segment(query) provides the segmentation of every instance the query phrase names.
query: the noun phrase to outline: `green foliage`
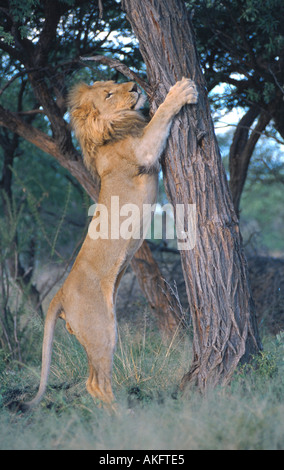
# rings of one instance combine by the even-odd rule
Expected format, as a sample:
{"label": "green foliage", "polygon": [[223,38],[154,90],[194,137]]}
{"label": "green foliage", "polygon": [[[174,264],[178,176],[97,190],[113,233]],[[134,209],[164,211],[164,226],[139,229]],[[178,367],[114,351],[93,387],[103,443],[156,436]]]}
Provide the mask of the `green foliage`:
{"label": "green foliage", "polygon": [[282,388],[284,385],[283,377],[284,363],[284,331],[278,333],[275,337],[266,336],[263,340],[263,351],[253,358],[252,362],[241,366],[236,373],[236,381],[232,383],[233,390],[235,387],[242,393],[240,394],[246,396],[247,392],[252,393],[254,392],[265,395],[269,391],[271,394],[271,400],[276,403],[282,392]]}
{"label": "green foliage", "polygon": [[10,45],[14,42],[14,38],[13,38],[12,34],[5,32],[4,28],[1,25],[0,27],[0,41],[2,41],[9,45]]}
{"label": "green foliage", "polygon": [[[27,301],[30,287],[28,284],[24,287],[22,284],[18,285],[16,281],[11,277],[9,268],[14,261],[16,270],[17,268],[17,256],[18,254],[15,248],[14,238],[12,244],[10,240],[5,242],[2,237],[0,249],[0,342],[1,346],[0,355],[0,372],[4,365],[16,359],[20,361],[24,358],[22,354],[22,348],[24,344],[26,353],[30,352],[29,346],[35,351],[34,344],[38,341],[31,328],[30,313],[31,306]],[[8,232],[10,228],[6,225]]]}
{"label": "green foliage", "polygon": [[252,88],[248,88],[247,93],[247,99],[251,102],[256,103],[260,102],[260,97],[259,92]]}
{"label": "green foliage", "polygon": [[6,214],[5,219],[2,219],[2,223],[0,225],[0,248],[1,252],[0,256],[0,260],[2,263],[7,256],[13,256],[15,248],[14,243],[15,238],[17,234],[18,226],[22,216],[24,207],[21,204],[18,208],[16,201],[13,197],[11,201],[3,189],[0,194],[5,202]]}
{"label": "green foliage", "polygon": [[[240,219],[242,235],[244,239],[244,243],[248,250],[253,250],[264,255],[279,256],[283,256],[284,250],[284,242],[283,238],[284,224],[284,193],[283,189],[284,179],[284,165],[281,146],[275,141],[273,129],[269,127],[268,131],[272,138],[262,137],[256,147],[250,163],[250,167],[241,201],[241,215]],[[218,135],[218,141],[221,151],[225,168],[229,179],[228,162],[228,158],[229,148],[232,141],[234,129],[232,129],[226,133]]]}
{"label": "green foliage", "polygon": [[268,82],[264,84],[263,95],[264,102],[267,104],[272,100],[275,94],[275,85],[272,83]]}
{"label": "green foliage", "polygon": [[269,144],[265,139],[262,139],[257,147],[251,163],[250,171],[241,202],[241,223],[246,241],[254,232],[259,234],[262,250],[266,248],[272,256],[278,256],[284,253],[283,233],[284,227],[284,193],[283,189],[284,177],[284,166],[279,147],[274,143]]}
{"label": "green foliage", "polygon": [[9,0],[9,10],[13,17],[14,21],[21,23],[24,23],[19,27],[19,31],[22,38],[27,37],[28,33],[29,35],[30,28],[25,24],[33,14],[34,8],[40,6],[40,0],[25,0],[25,3],[18,0]]}
{"label": "green foliage", "polygon": [[281,19],[284,14],[284,5],[282,0],[261,1],[255,0],[228,0],[224,1],[218,0],[211,1],[203,0],[186,0],[189,9],[194,11],[193,21],[196,32],[196,40],[209,90],[211,90],[221,82],[228,83],[231,87],[230,93],[224,93],[220,100],[219,107],[224,107],[224,101],[228,109],[232,109],[235,105],[246,106],[252,103],[262,103],[266,104],[276,97],[279,90],[276,85],[276,79],[281,83],[283,71],[281,60],[284,42],[283,25]]}
{"label": "green foliage", "polygon": [[[283,239],[284,214],[283,209],[283,186],[276,183],[266,188],[266,187],[257,182],[251,190],[245,189],[241,205],[242,225],[245,226],[247,223],[249,228],[250,226],[249,232],[244,228],[243,231],[246,235],[245,239],[249,238],[253,233],[258,234],[261,238],[262,250],[265,247],[272,256],[280,255],[284,252]],[[256,221],[253,225],[252,221]]]}
{"label": "green foliage", "polygon": [[277,370],[277,358],[275,354],[270,352],[265,351],[260,353],[259,355],[255,357],[252,363],[246,364],[242,367],[240,374],[243,377],[249,373],[251,373],[257,369],[257,373],[256,375],[257,379],[263,380],[263,379],[267,380],[272,378],[276,374]]}
{"label": "green foliage", "polygon": [[[26,159],[15,157],[12,171],[13,177],[12,194],[8,195],[4,190],[0,191],[0,317],[0,343],[8,361],[16,357],[22,361],[29,361],[28,351],[35,350],[34,344],[37,339],[33,326],[32,316],[39,313],[31,313],[40,307],[39,298],[34,298],[33,284],[37,278],[37,266],[45,264],[47,259],[66,264],[70,263],[74,254],[74,249],[81,239],[85,229],[86,216],[88,207],[88,199],[73,181],[66,170],[57,165],[50,166],[50,157],[43,154],[27,143],[22,141],[19,153],[24,152]],[[22,351],[24,344],[27,355]],[[70,233],[72,226],[72,233],[70,244]]]}

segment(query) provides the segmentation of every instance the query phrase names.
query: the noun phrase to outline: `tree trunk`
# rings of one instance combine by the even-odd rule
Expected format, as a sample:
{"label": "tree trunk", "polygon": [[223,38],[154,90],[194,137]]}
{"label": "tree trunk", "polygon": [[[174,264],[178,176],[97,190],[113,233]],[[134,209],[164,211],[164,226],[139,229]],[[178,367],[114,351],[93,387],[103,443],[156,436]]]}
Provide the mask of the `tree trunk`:
{"label": "tree trunk", "polygon": [[[273,112],[273,116],[274,124],[276,129],[279,133],[283,140],[284,138],[284,102],[283,104],[284,98],[284,86],[280,87],[278,83],[279,88],[276,99],[276,105],[274,108]],[[282,60],[283,62],[283,57]]]}
{"label": "tree trunk", "polygon": [[242,248],[237,215],[234,210],[212,123],[205,85],[196,51],[195,42],[189,14],[182,0],[123,0],[122,4],[140,45],[140,50],[146,63],[149,82],[155,92],[152,97],[151,108],[153,113],[164,99],[170,87],[178,80],[185,76],[193,79],[197,85],[199,93],[199,105],[184,108],[174,122],[166,151],[162,162],[165,186],[170,201],[174,207],[178,204],[196,204],[196,243],[193,249],[181,251],[182,263],[194,331],[193,348],[193,362],[189,371],[182,380],[181,389],[186,388],[189,383],[195,383],[203,392],[209,387],[228,382],[240,362],[248,361],[252,354],[256,354],[261,347],[248,280],[247,267]]}
{"label": "tree trunk", "polygon": [[176,333],[179,327],[183,326],[184,320],[182,313],[182,309],[173,291],[162,276],[158,265],[154,259],[148,244],[145,241],[137,252],[132,260],[131,265],[135,273],[139,274],[137,277],[140,287],[144,293],[155,316],[159,328],[165,337]]}
{"label": "tree trunk", "polygon": [[[239,123],[235,132],[230,150],[229,156],[230,188],[233,202],[236,213],[239,217],[240,203],[241,197],[244,187],[251,158],[256,145],[263,132],[271,119],[271,114],[265,111],[259,112],[261,111],[258,106],[252,106],[242,118]],[[250,130],[253,124],[258,115],[259,115],[258,121],[254,129]]]}
{"label": "tree trunk", "polygon": [[[21,290],[25,293],[25,287],[32,306],[39,314],[43,319],[43,314],[39,291],[37,289],[31,282],[34,264],[32,255],[30,258],[31,264],[28,274],[26,273],[19,256],[18,241],[18,235],[16,230],[13,239],[10,240],[10,248],[3,260],[4,261],[5,257],[10,277],[17,283]],[[0,180],[0,196],[2,200],[3,210],[5,218],[5,223],[8,225],[15,222],[11,218],[11,209],[13,202],[12,180],[13,172],[13,166],[17,148],[18,150],[19,136],[13,133],[11,139],[8,134],[6,135],[0,135],[0,144],[3,150],[3,163],[2,176]],[[14,252],[12,252],[12,247],[14,248]]]}

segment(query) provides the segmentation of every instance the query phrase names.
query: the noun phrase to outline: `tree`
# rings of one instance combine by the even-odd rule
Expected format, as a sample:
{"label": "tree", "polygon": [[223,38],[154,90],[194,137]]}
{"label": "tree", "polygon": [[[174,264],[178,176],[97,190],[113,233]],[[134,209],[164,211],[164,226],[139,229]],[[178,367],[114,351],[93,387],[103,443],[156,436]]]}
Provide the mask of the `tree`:
{"label": "tree", "polygon": [[[0,180],[0,196],[2,200],[3,210],[6,220],[5,224],[7,228],[11,222],[14,201],[12,188],[13,170],[13,162],[16,157],[19,144],[19,136],[16,134],[10,134],[4,127],[0,135],[0,144],[3,150],[3,154],[4,160],[3,165],[2,176]],[[22,264],[19,254],[18,232],[14,229],[10,245],[12,249],[7,258],[8,270],[20,287],[29,287],[29,297],[33,306],[37,306],[38,309],[41,316],[43,315],[40,300],[39,293],[35,286],[31,282],[33,271],[33,266],[26,272]],[[25,84],[24,81],[20,87],[18,99],[18,111],[20,112],[22,108],[22,97]],[[31,237],[29,246],[30,256],[34,260],[34,238]],[[32,115],[28,118],[30,123],[36,115]]]}
{"label": "tree", "polygon": [[188,10],[182,0],[146,0],[142,2],[138,0],[123,0],[122,5],[126,12],[134,32],[139,42],[140,50],[146,64],[149,83],[153,90],[151,104],[152,113],[164,99],[170,87],[183,76],[191,77],[198,86],[199,96],[199,104],[192,110],[183,110],[174,123],[162,164],[165,185],[169,200],[174,207],[178,204],[196,204],[197,214],[197,231],[196,244],[194,249],[180,252],[194,330],[193,349],[193,360],[190,370],[182,380],[182,388],[186,388],[189,383],[197,384],[202,391],[211,386],[229,381],[238,364],[248,360],[261,349],[249,285],[246,264],[242,248],[238,220],[232,204],[227,182],[212,124],[204,80],[197,55],[194,36]]}
{"label": "tree", "polygon": [[[263,132],[271,120],[271,114],[267,111],[262,111],[259,116],[259,110],[257,106],[251,106],[249,109],[241,119],[237,126],[230,149],[229,156],[230,186],[234,207],[237,214],[239,217],[240,202],[246,180],[251,159],[257,143]],[[251,128],[258,115],[259,117],[256,126],[251,130]]]}
{"label": "tree", "polygon": [[[0,92],[3,100],[0,106],[0,125],[9,130],[12,140],[14,134],[33,144],[56,159],[82,186],[92,199],[96,200],[99,189],[99,180],[92,178],[84,166],[81,155],[73,141],[68,123],[65,119],[66,105],[65,99],[68,86],[72,83],[72,74],[82,68],[79,56],[109,50],[114,54],[121,51],[121,44],[116,45],[114,41],[108,41],[109,34],[116,30],[118,22],[123,29],[125,21],[117,3],[112,0],[104,0],[105,18],[101,20],[101,2],[91,4],[85,0],[55,1],[51,2],[47,0],[40,2],[33,0],[27,2],[0,0],[1,31],[2,39],[0,43],[2,68],[6,79]],[[180,321],[180,311],[179,306],[164,280],[148,246],[145,242],[136,255],[133,265],[141,287],[157,315],[159,326],[166,332],[176,330]],[[23,91],[22,106],[21,110],[9,111],[9,102],[5,102],[5,93],[11,84],[26,77],[27,85]],[[133,63],[140,63],[135,51],[130,55]],[[37,124],[33,125],[28,117],[37,116]],[[97,74],[99,79],[104,74],[100,69]],[[85,74],[90,81],[90,74]],[[155,284],[152,283],[154,272]]]}
{"label": "tree", "polygon": [[236,106],[244,108],[245,113],[237,127],[231,147],[230,154],[230,187],[235,209],[238,215],[240,201],[250,161],[256,144],[262,134],[267,130],[269,123],[284,137],[284,104],[283,100],[284,58],[284,42],[283,25],[284,5],[282,0],[274,0],[267,2],[260,2],[256,0],[187,0],[186,4],[194,11],[193,20],[197,35],[197,45],[207,82],[208,91],[213,90],[215,86],[221,83],[226,84],[223,94],[215,99],[213,104],[216,108],[225,107],[229,110]]}

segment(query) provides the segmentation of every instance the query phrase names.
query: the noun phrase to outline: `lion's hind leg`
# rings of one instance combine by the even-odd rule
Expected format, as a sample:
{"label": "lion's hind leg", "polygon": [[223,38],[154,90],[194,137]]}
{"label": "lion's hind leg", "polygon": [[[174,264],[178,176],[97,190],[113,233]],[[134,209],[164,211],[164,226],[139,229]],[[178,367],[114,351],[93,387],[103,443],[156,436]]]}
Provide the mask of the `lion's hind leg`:
{"label": "lion's hind leg", "polygon": [[89,376],[86,385],[88,391],[94,399],[98,399],[110,405],[114,400],[114,396],[112,390],[112,372],[113,358],[116,342],[116,322],[113,301],[115,282],[111,276],[105,279],[96,279],[93,277],[90,282],[81,276],[85,280],[78,288],[78,284],[73,288],[73,283],[68,286],[68,296],[66,288],[65,295],[67,305],[65,305],[66,319],[65,317],[66,325],[76,337],[85,349],[88,358],[89,368]]}
{"label": "lion's hind leg", "polygon": [[105,310],[104,318],[107,323],[107,327],[99,330],[100,341],[87,351],[89,363],[89,377],[86,384],[87,390],[93,397],[101,400],[106,404],[111,405],[112,409],[117,409],[114,405],[115,398],[112,389],[112,376],[113,358],[116,341],[116,327],[115,306],[117,293],[120,282],[125,272],[127,266],[126,263],[118,274],[114,283],[109,282],[101,283],[102,291],[102,302],[104,305],[103,309],[98,311]]}
{"label": "lion's hind leg", "polygon": [[87,390],[94,399],[98,399],[109,405],[113,404],[115,399],[113,394],[112,387],[111,379],[112,369],[112,357],[107,359],[105,358],[99,360],[99,361],[94,367],[93,363],[95,362],[91,359],[89,359],[89,376],[86,385]]}
{"label": "lion's hind leg", "polygon": [[94,399],[98,399],[107,404],[112,404],[115,400],[112,389],[112,373],[113,359],[115,344],[116,328],[114,323],[111,329],[109,326],[106,330],[97,332],[94,336],[91,331],[85,348],[87,353],[89,366],[89,376],[86,385],[88,391]]}
{"label": "lion's hind leg", "polygon": [[[110,405],[114,400],[114,396],[112,390],[112,372],[113,358],[116,342],[116,319],[110,302],[106,302],[102,295],[97,301],[96,305],[89,305],[81,316],[81,321],[74,329],[75,334],[83,346],[87,354],[89,366],[89,376],[86,385],[88,391],[94,399],[98,399]],[[72,330],[74,325],[71,325]]]}

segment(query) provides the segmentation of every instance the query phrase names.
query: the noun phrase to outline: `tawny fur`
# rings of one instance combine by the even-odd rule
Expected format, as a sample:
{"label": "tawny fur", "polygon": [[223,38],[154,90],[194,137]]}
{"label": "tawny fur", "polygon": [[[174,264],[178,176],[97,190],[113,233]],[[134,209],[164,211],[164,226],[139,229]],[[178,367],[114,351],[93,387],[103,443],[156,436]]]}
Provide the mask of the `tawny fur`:
{"label": "tawny fur", "polygon": [[[159,159],[165,147],[173,118],[185,104],[197,103],[197,92],[194,83],[188,79],[183,79],[171,88],[163,104],[159,107],[149,124],[138,110],[144,103],[141,93],[133,82],[118,84],[111,81],[95,83],[91,86],[80,84],[74,87],[69,96],[69,104],[72,125],[81,146],[86,166],[90,171],[99,175],[101,183],[99,203],[106,206],[110,215],[111,196],[119,196],[119,206],[129,203],[136,204],[142,212],[143,204],[155,204],[157,195]],[[142,237],[138,239],[126,239],[120,236],[116,239],[92,239],[88,234],[69,275],[61,288],[52,301],[47,312],[43,344],[41,381],[38,393],[32,401],[21,405],[22,409],[26,409],[39,403],[45,391],[50,367],[52,344],[55,324],[58,317],[64,318],[69,333],[74,334],[86,350],[89,366],[89,377],[87,381],[87,390],[93,396],[111,405],[114,399],[111,382],[113,357],[116,341],[115,301],[119,284],[125,270],[133,255],[142,243]],[[111,230],[109,217],[109,235]],[[99,215],[96,211],[94,219]],[[142,221],[138,219],[137,226]]]}

